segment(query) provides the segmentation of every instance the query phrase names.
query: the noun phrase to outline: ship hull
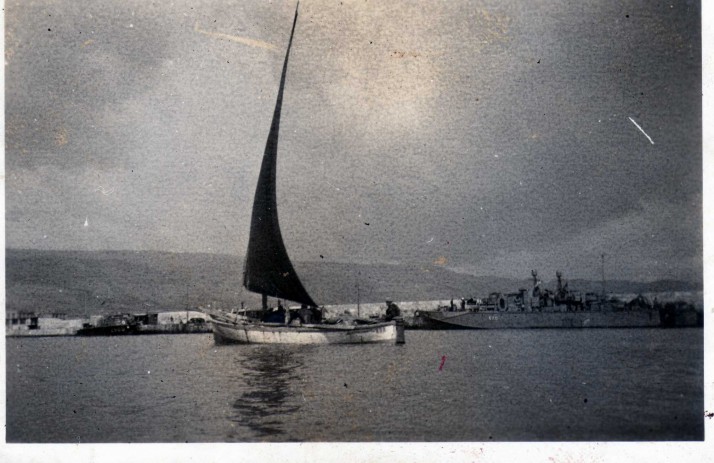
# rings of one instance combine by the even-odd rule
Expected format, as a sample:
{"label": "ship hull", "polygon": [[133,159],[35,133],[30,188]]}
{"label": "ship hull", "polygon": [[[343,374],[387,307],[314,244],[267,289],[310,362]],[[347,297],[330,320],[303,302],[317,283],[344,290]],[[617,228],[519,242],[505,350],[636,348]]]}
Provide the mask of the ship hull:
{"label": "ship hull", "polygon": [[422,327],[434,329],[520,329],[543,328],[636,328],[657,327],[661,326],[660,314],[655,311],[607,312],[473,312],[468,311],[456,312],[426,311],[419,313],[416,317]]}
{"label": "ship hull", "polygon": [[314,325],[292,326],[254,322],[234,322],[212,319],[214,341],[219,344],[231,343],[246,344],[329,344],[404,343],[403,324],[395,321],[365,325],[346,326],[332,325]]}
{"label": "ship hull", "polygon": [[135,333],[135,327],[131,325],[114,325],[110,326],[103,326],[83,328],[77,331],[77,336],[109,336],[130,335]]}
{"label": "ship hull", "polygon": [[197,333],[209,333],[211,329],[209,324],[179,324],[175,324],[127,325],[101,326],[84,328],[77,330],[75,334],[79,336],[109,336],[132,335],[176,334]]}

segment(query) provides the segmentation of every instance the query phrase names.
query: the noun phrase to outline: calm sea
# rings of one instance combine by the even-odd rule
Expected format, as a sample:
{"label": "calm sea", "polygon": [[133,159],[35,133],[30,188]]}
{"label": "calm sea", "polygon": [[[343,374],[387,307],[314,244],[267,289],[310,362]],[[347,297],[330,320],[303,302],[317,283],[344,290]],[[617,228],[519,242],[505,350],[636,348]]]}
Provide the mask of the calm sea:
{"label": "calm sea", "polygon": [[693,329],[440,331],[407,331],[406,345],[300,346],[217,346],[209,334],[113,337],[7,338],[7,442],[158,442],[373,441],[703,440],[703,330]]}

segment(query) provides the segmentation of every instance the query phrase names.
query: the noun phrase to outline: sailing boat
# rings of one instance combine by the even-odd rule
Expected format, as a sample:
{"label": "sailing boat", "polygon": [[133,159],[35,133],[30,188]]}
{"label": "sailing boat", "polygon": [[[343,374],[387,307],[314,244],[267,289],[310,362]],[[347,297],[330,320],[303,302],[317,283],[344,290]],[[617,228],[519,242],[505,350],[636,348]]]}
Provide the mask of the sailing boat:
{"label": "sailing boat", "polygon": [[[280,117],[289,56],[298,15],[297,6],[283,67],[276,104],[263,158],[254,198],[249,241],[245,264],[243,285],[248,290],[262,295],[262,310],[234,313],[214,312],[210,314],[213,327],[214,338],[217,343],[274,343],[297,344],[342,344],[347,343],[404,342],[404,326],[400,319],[390,321],[355,324],[324,323],[316,304],[301,283],[288,256],[281,234],[277,214],[276,179],[277,152]],[[280,307],[276,312],[268,308],[267,296],[298,303],[302,308],[298,311]]]}

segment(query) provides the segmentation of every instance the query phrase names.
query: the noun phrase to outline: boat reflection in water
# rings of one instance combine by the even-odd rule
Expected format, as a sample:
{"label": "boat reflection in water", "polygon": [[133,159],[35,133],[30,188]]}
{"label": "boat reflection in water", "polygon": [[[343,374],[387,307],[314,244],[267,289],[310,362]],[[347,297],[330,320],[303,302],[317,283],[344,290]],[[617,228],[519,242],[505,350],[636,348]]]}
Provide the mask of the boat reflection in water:
{"label": "boat reflection in water", "polygon": [[300,401],[291,399],[290,385],[302,379],[298,373],[304,364],[303,356],[293,348],[277,345],[257,347],[239,360],[243,374],[244,387],[239,398],[233,403],[234,415],[230,418],[236,423],[253,431],[258,439],[270,436],[284,434],[284,418],[297,412],[300,408]]}

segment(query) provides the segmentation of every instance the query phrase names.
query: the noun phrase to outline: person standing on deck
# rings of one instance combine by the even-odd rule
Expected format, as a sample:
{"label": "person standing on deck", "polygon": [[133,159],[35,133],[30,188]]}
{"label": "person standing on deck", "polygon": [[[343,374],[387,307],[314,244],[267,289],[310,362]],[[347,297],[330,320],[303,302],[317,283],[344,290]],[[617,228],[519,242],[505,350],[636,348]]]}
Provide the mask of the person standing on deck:
{"label": "person standing on deck", "polygon": [[390,300],[385,301],[387,305],[386,316],[386,321],[390,321],[397,317],[399,317],[401,313],[399,307],[394,303]]}

